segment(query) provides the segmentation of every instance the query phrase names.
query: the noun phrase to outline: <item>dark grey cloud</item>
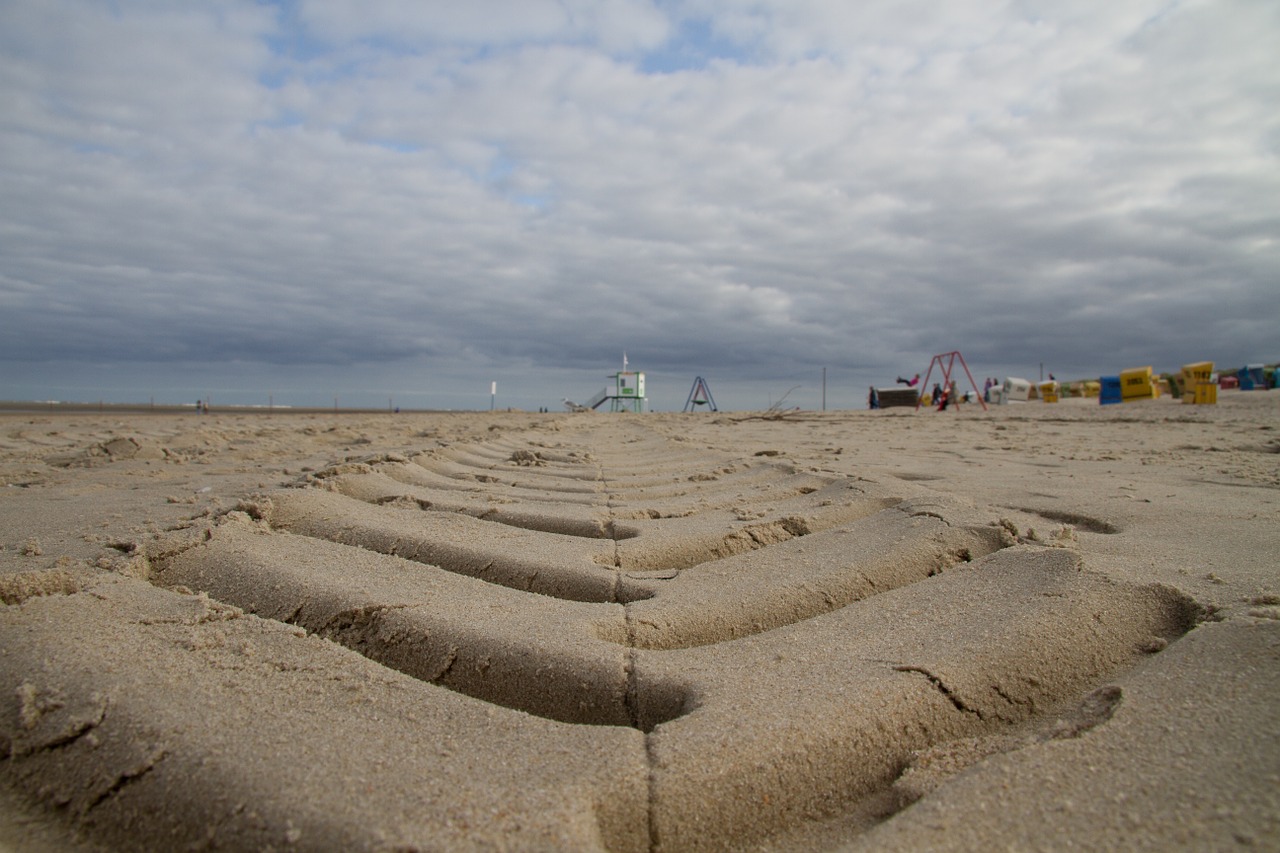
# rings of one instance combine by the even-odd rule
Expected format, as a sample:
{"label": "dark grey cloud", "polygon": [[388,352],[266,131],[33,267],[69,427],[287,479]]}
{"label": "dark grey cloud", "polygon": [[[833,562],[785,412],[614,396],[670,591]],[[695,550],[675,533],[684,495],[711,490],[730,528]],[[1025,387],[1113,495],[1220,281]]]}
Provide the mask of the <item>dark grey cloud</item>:
{"label": "dark grey cloud", "polygon": [[1280,8],[1253,3],[946,4],[708,1],[512,4],[497,15],[440,4],[369,7],[341,0],[196,6],[20,0],[0,9],[0,396],[91,396],[94,382],[138,398],[193,378],[225,395],[261,396],[264,384],[296,396],[417,394],[440,405],[486,405],[489,380],[523,390],[508,404],[531,406],[589,394],[626,349],[633,365],[657,376],[668,407],[679,406],[694,375],[713,376],[746,406],[800,381],[799,403],[815,405],[823,366],[841,386],[830,396],[858,406],[865,384],[925,366],[932,353],[960,348],[980,374],[1032,373],[1045,361],[1061,375],[1093,375],[1149,362],[1161,370],[1206,357],[1228,364],[1274,359],[1280,253],[1280,66],[1271,57],[1280,32]]}

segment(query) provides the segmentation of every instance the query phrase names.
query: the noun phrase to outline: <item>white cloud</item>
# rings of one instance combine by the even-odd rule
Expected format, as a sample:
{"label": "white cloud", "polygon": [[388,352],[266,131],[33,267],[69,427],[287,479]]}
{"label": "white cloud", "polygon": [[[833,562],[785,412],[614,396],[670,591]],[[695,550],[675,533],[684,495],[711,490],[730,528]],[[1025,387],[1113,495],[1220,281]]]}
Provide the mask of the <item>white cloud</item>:
{"label": "white cloud", "polygon": [[426,2],[391,2],[371,4],[354,0],[299,0],[298,19],[309,34],[329,44],[343,44],[354,41],[375,40],[410,49],[429,49],[441,45],[460,45],[488,48],[562,41],[592,44],[608,51],[628,52],[653,46],[667,37],[668,21],[648,0],[486,0],[480,3]]}
{"label": "white cloud", "polygon": [[[592,367],[624,346],[656,372],[809,371],[816,362],[891,374],[939,349],[968,349],[994,366],[1047,358],[1070,369],[1100,371],[1122,354],[1175,367],[1187,345],[1176,331],[1188,311],[1215,311],[1214,339],[1198,343],[1236,361],[1269,359],[1278,271],[1280,66],[1269,57],[1280,33],[1280,11],[1261,3],[944,4],[777,2],[410,4],[298,3],[295,12],[247,2],[212,8],[55,0],[0,6],[0,362],[225,360],[325,367],[425,360],[460,372],[521,363],[538,376]],[[645,73],[646,55],[678,41],[704,59],[665,73]]]}

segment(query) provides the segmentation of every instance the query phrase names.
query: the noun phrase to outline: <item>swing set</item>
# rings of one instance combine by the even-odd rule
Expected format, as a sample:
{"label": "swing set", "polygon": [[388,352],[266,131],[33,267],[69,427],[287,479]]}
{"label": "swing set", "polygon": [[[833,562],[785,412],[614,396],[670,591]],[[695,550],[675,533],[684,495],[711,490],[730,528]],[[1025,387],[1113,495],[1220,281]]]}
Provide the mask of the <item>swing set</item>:
{"label": "swing set", "polygon": [[685,412],[696,411],[698,406],[705,405],[713,412],[718,411],[708,385],[702,377],[698,376],[695,380],[683,410]]}
{"label": "swing set", "polygon": [[952,381],[952,373],[958,360],[969,381],[984,411],[987,411],[987,405],[973,378],[963,357],[959,351],[954,351],[933,356],[929,368],[921,385],[921,393],[917,399],[916,410],[922,405],[924,389],[928,387],[928,383],[935,365],[940,369],[942,380],[941,384],[944,389],[950,389]]}

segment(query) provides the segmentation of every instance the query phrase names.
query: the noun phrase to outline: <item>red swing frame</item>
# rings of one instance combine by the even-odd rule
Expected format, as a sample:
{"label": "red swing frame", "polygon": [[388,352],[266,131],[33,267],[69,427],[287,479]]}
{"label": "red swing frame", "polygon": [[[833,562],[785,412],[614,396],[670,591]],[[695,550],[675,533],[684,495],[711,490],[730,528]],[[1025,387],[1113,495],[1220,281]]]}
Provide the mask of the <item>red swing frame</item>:
{"label": "red swing frame", "polygon": [[[945,389],[949,389],[951,385],[951,378],[955,363],[958,360],[968,378],[975,393],[984,411],[988,410],[987,405],[981,393],[978,389],[966,362],[958,350],[933,356],[921,386],[921,391],[917,398],[916,412],[922,404],[924,389],[927,388],[935,363],[942,372],[942,384]],[[934,405],[938,401],[932,401]]]}

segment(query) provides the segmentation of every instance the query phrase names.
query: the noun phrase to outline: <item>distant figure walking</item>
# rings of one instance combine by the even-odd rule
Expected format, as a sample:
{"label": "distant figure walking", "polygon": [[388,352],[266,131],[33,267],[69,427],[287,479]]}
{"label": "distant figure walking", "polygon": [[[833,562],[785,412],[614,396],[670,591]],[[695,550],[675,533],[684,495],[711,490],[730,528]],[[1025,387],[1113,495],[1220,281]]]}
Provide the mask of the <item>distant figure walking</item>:
{"label": "distant figure walking", "polygon": [[876,410],[880,408],[879,399],[877,389],[871,385],[868,399],[869,409]]}
{"label": "distant figure walking", "polygon": [[900,376],[896,378],[896,383],[906,385],[909,387],[914,387],[920,382],[920,374],[916,373],[914,377],[908,380]]}

